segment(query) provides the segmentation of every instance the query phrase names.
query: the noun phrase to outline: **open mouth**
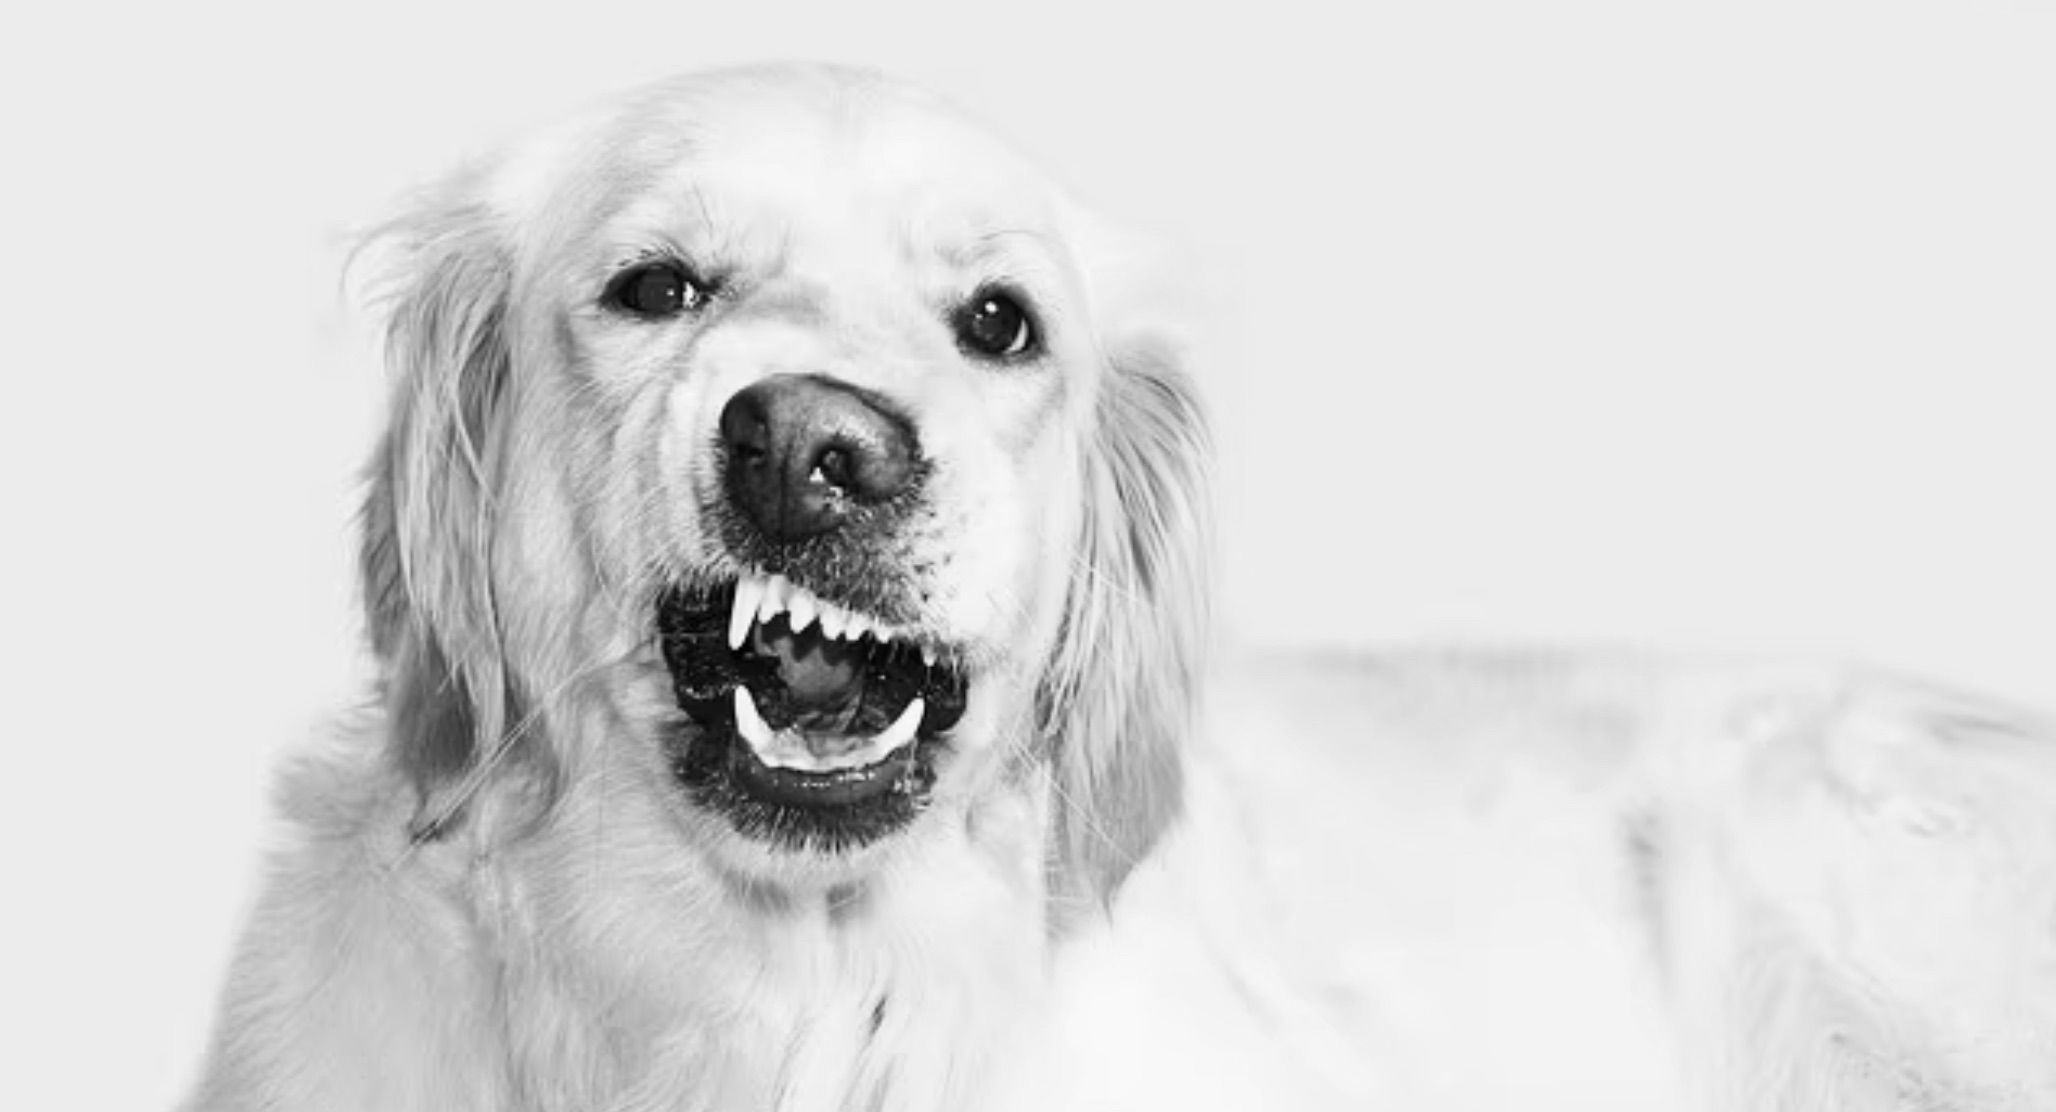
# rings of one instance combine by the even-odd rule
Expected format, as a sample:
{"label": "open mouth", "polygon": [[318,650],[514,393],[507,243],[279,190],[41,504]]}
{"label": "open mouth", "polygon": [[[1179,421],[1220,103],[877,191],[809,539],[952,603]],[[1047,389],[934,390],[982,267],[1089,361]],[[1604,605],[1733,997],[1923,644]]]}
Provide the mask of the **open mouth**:
{"label": "open mouth", "polygon": [[934,782],[934,758],[965,709],[968,682],[946,648],[819,596],[781,576],[750,575],[718,588],[667,591],[658,603],[658,631],[678,704],[691,721],[673,755],[676,774],[701,804],[725,814],[741,833],[797,848],[838,849],[867,842],[900,828],[918,814]]}

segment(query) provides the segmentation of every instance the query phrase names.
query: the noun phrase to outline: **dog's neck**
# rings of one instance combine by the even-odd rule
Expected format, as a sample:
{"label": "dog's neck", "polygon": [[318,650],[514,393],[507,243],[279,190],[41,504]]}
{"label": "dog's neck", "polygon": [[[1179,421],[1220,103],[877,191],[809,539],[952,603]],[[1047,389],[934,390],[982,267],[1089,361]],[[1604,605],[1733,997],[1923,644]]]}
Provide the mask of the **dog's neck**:
{"label": "dog's neck", "polygon": [[508,1051],[516,1084],[533,1106],[636,1109],[759,1108],[806,1112],[885,1107],[900,1109],[984,1107],[989,1086],[1012,1087],[1005,1071],[1030,1059],[1051,954],[1046,888],[1049,788],[1044,776],[1029,773],[995,786],[972,807],[939,801],[906,853],[858,883],[794,888],[738,878],[670,840],[642,840],[633,833],[667,829],[656,794],[632,789],[633,770],[617,770],[614,781],[590,777],[555,809],[547,835],[474,848],[470,901],[510,1012]]}

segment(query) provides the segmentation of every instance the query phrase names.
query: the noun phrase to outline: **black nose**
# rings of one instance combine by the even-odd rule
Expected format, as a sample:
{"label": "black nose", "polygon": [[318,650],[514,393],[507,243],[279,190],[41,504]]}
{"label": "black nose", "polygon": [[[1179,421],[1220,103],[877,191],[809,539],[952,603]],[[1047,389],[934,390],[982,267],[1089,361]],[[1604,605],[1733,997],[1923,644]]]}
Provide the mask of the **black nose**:
{"label": "black nose", "polygon": [[777,542],[799,541],[837,528],[862,507],[889,501],[906,490],[914,478],[917,444],[910,422],[875,394],[820,376],[778,375],[739,391],[723,408],[719,433],[727,454],[726,483],[730,502],[770,540]]}

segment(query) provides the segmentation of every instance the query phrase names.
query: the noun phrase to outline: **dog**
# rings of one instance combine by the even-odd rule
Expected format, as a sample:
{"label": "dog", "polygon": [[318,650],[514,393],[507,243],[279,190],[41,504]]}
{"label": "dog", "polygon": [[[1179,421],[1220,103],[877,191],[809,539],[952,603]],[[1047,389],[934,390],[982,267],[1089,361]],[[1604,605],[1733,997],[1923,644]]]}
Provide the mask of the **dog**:
{"label": "dog", "polygon": [[367,720],[285,768],[278,799],[288,827],[233,965],[191,1110],[930,1110],[1030,1108],[2027,1108],[2056,1105],[2056,732],[2033,713],[1871,672],[1516,652],[1250,658],[1209,651],[1207,428],[1176,322],[1154,309],[1150,257],[953,108],[871,72],[784,64],[689,76],[580,113],[451,177],[370,238],[367,256],[383,274],[393,401],[362,516],[361,586],[380,688]]}

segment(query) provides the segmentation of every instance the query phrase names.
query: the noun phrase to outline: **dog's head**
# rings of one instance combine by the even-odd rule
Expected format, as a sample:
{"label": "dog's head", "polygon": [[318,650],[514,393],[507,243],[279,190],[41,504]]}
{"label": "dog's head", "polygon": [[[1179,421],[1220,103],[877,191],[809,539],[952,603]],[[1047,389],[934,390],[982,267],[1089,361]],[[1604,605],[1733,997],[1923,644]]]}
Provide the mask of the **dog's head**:
{"label": "dog's head", "polygon": [[424,837],[454,822],[481,786],[517,778],[551,803],[582,786],[657,794],[685,847],[753,877],[832,877],[871,867],[934,823],[975,822],[981,802],[1012,785],[1043,784],[1052,802],[1053,858],[1067,884],[1104,896],[1173,815],[1204,627],[1203,429],[1170,336],[1129,314],[1123,261],[1105,233],[1011,151],[931,100],[864,72],[782,66],[692,77],[574,120],[448,182],[376,238],[394,262],[387,340],[397,390],[366,513],[363,570],[373,643],[385,667],[394,756],[421,790]]}

